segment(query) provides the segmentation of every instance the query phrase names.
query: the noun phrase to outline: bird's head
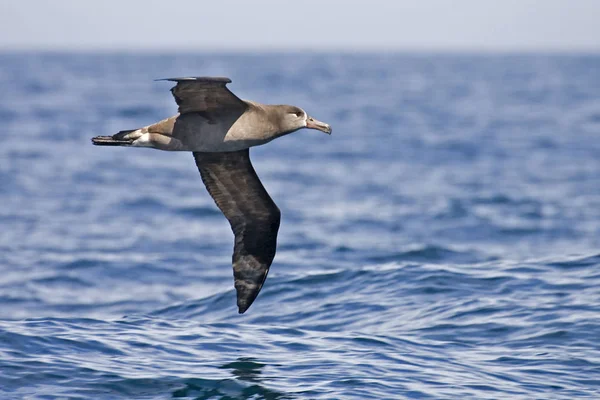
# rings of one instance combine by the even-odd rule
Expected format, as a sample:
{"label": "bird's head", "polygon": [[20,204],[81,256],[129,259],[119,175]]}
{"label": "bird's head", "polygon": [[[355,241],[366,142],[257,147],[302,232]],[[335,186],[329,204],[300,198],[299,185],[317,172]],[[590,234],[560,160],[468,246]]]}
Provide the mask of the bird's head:
{"label": "bird's head", "polygon": [[331,135],[332,130],[331,126],[310,116],[301,108],[294,106],[283,105],[279,106],[279,110],[280,125],[283,131],[290,132],[303,128],[315,129]]}

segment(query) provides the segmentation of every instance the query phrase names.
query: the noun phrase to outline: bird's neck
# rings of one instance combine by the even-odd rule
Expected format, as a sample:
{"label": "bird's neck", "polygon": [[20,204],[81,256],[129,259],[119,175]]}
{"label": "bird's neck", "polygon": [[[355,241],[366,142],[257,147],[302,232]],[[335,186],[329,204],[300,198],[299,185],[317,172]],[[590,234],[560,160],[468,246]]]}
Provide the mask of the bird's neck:
{"label": "bird's neck", "polygon": [[276,105],[268,105],[247,101],[245,102],[252,108],[253,108],[260,117],[263,122],[264,132],[265,138],[271,139],[271,140],[288,134],[294,132],[300,128],[290,129],[282,125],[278,110],[282,106]]}

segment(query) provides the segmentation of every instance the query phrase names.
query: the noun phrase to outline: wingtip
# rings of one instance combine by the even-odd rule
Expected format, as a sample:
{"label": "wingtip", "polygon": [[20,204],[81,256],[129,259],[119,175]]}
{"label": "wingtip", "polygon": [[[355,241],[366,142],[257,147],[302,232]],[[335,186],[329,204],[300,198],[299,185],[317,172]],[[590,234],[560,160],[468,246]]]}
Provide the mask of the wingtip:
{"label": "wingtip", "polygon": [[100,146],[127,146],[132,145],[133,141],[134,140],[125,140],[115,139],[111,136],[98,136],[91,138],[91,142],[95,145]]}
{"label": "wingtip", "polygon": [[235,284],[237,295],[237,303],[239,315],[245,313],[252,305],[255,301],[263,285],[264,281],[266,277],[266,272],[264,276],[260,285],[256,285],[251,282],[250,283],[242,281],[243,280],[236,279]]}
{"label": "wingtip", "polygon": [[170,81],[174,82],[187,81],[212,82],[224,83],[226,84],[232,82],[230,78],[226,77],[204,77],[199,76],[195,77],[185,77],[167,78],[163,78],[153,80],[155,81]]}
{"label": "wingtip", "polygon": [[253,302],[247,303],[249,302],[238,302],[238,312],[239,314],[243,314],[248,310],[252,303]]}

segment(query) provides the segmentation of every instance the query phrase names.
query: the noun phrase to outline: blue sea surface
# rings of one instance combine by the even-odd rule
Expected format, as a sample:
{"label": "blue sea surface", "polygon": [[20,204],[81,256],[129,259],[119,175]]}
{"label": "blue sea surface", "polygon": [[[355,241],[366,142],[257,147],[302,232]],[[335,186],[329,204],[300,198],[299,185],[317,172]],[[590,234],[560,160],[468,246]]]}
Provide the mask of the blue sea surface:
{"label": "blue sea surface", "polygon": [[[2,53],[0,63],[0,399],[600,399],[600,56],[572,55],[304,54],[91,54]],[[271,104],[294,104],[333,126],[333,136],[305,129],[251,150],[255,169],[282,212],[278,251],[265,286],[253,306],[243,315],[237,314],[231,264],[233,233],[202,184],[191,154],[92,146],[89,138],[145,125],[177,113],[168,83],[152,80],[189,75],[230,76],[230,89],[243,98]]]}

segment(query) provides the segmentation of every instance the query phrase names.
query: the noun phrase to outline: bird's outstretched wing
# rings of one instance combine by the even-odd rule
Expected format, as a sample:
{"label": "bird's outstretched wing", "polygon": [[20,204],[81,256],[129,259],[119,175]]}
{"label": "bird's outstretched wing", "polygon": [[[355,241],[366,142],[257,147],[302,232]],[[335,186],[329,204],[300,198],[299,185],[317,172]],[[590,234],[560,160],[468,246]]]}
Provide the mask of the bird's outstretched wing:
{"label": "bird's outstretched wing", "polygon": [[220,114],[225,113],[239,113],[238,117],[246,110],[247,104],[231,92],[226,86],[231,80],[225,77],[187,77],[183,78],[176,78],[158,79],[162,80],[178,82],[171,90],[179,109],[179,114],[194,113]]}
{"label": "bird's outstretched wing", "polygon": [[235,237],[233,257],[233,269],[239,312],[243,313],[248,309],[259,293],[265,280],[276,251],[277,235],[280,223],[280,211],[262,185],[250,161],[249,149],[239,151],[211,153],[197,152],[193,153],[204,184],[220,209],[229,221]]}
{"label": "bird's outstretched wing", "polygon": [[172,136],[188,147],[197,147],[199,141],[203,142],[200,138],[212,132],[219,132],[223,137],[233,125],[248,108],[248,104],[233,94],[225,85],[232,80],[222,77],[191,77],[187,78],[171,78],[162,80],[174,81],[178,83],[171,90],[174,98],[179,107],[179,114],[174,125]]}

